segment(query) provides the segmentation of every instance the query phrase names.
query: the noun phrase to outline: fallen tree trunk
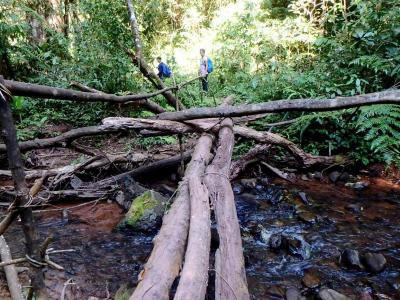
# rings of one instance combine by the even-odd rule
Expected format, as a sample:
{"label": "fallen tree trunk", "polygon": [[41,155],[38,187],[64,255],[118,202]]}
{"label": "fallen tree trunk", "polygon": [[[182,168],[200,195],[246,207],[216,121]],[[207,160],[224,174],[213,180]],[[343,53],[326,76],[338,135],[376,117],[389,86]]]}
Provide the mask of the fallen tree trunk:
{"label": "fallen tree trunk", "polygon": [[65,100],[80,102],[104,102],[119,103],[119,104],[149,99],[163,93],[163,92],[176,89],[176,87],[165,87],[165,90],[159,90],[151,93],[120,96],[112,94],[101,93],[85,92],[62,88],[53,87],[42,85],[9,80],[4,80],[4,85],[14,96],[26,96],[34,98],[41,98]]}
{"label": "fallen tree trunk", "polygon": [[[6,275],[7,282],[11,297],[12,300],[23,300],[21,285],[20,285],[16,269],[14,265],[7,265],[9,266],[4,266],[4,271]],[[0,239],[0,250],[1,258],[2,262],[8,262],[12,261],[12,258],[10,250],[8,245],[4,237],[1,234]]]}
{"label": "fallen tree trunk", "polygon": [[184,266],[181,273],[178,287],[174,299],[179,300],[193,299],[204,300],[207,287],[211,237],[210,220],[210,210],[208,190],[203,183],[203,175],[211,156],[210,152],[212,143],[212,137],[204,134],[199,140],[199,144],[206,144],[208,152],[203,154],[197,172],[188,178],[190,205],[190,222],[188,242],[185,258]]}
{"label": "fallen tree trunk", "polygon": [[270,148],[270,145],[266,144],[262,144],[264,145],[258,145],[251,149],[244,155],[237,160],[232,163],[230,171],[230,175],[229,177],[231,181],[236,179],[246,168],[248,165],[254,162],[258,161],[260,155],[265,155]]}
{"label": "fallen tree trunk", "polygon": [[234,126],[234,130],[235,134],[239,135],[246,138],[255,140],[261,143],[276,145],[283,147],[289,151],[296,159],[300,163],[302,167],[307,168],[317,165],[329,165],[335,163],[339,163],[343,158],[339,156],[315,156],[307,153],[298,147],[292,142],[288,140],[277,134],[269,132],[260,132],[250,128],[238,126]]}
{"label": "fallen tree trunk", "polygon": [[[140,100],[133,102],[137,105],[142,106],[152,112],[156,113],[160,113],[165,112],[165,109],[153,101],[149,100],[151,99],[147,99],[145,100]],[[84,92],[97,93],[105,95],[105,93],[90,87],[84,85],[74,81],[72,82],[71,82],[70,86],[77,88]],[[146,95],[147,98],[153,97],[159,94],[161,94],[161,91],[151,93],[147,94]],[[168,90],[171,89],[175,89],[173,88],[167,88]]]}
{"label": "fallen tree trunk", "polygon": [[[29,190],[26,183],[25,177],[24,166],[17,139],[16,130],[13,119],[11,109],[7,100],[11,100],[7,94],[1,89],[0,92],[0,123],[2,130],[3,139],[6,145],[7,155],[10,170],[12,172],[17,196],[14,205],[13,209],[17,209],[21,218],[22,228],[24,233],[26,245],[26,254],[33,259],[37,261],[41,261],[40,249],[38,239],[36,225],[33,217],[32,210],[29,206],[30,199],[29,196]],[[33,267],[32,266],[30,274],[32,285],[35,292],[36,299],[41,300],[48,300],[48,294],[44,282],[44,276],[41,268]],[[0,81],[1,85],[5,85],[1,76]]]}
{"label": "fallen tree trunk", "polygon": [[[131,58],[134,64],[138,67],[141,72],[157,89],[162,90],[166,89],[165,83],[156,75],[143,56],[142,51],[142,45],[140,36],[139,29],[134,9],[131,0],[127,0],[127,4],[128,8],[130,24],[132,32],[135,49],[135,54],[129,51],[128,54]],[[171,91],[167,90],[167,91],[162,92],[162,94],[170,105],[175,108],[183,109],[185,108],[181,102],[177,99]]]}
{"label": "fallen tree trunk", "polygon": [[214,207],[219,237],[219,247],[216,251],[215,258],[215,299],[238,299],[243,300],[250,299],[248,290],[245,270],[241,236],[235,205],[234,196],[229,179],[232,153],[234,144],[233,123],[231,119],[224,119],[220,126],[218,147],[215,156],[211,164],[207,167],[204,180],[210,195],[210,201]]}
{"label": "fallen tree trunk", "polygon": [[283,112],[290,111],[330,111],[362,106],[381,104],[400,104],[400,90],[390,90],[362,95],[347,97],[339,97],[332,99],[306,99],[284,100],[279,100],[255,104],[245,104],[236,106],[224,107],[215,107],[193,108],[184,110],[177,112],[168,112],[160,114],[154,117],[155,119],[166,120],[181,121],[195,119],[212,118],[235,117],[258,114]]}
{"label": "fallen tree trunk", "polygon": [[190,163],[185,172],[185,176],[178,188],[176,197],[168,213],[164,216],[162,226],[158,234],[154,240],[154,246],[150,257],[145,265],[140,277],[139,282],[130,300],[143,299],[169,299],[169,291],[173,282],[178,275],[181,267],[189,226],[189,213],[190,209],[189,200],[189,192],[188,183],[190,179],[199,176],[206,163],[210,158],[210,152],[212,141],[211,137],[204,135],[199,140],[197,144]]}

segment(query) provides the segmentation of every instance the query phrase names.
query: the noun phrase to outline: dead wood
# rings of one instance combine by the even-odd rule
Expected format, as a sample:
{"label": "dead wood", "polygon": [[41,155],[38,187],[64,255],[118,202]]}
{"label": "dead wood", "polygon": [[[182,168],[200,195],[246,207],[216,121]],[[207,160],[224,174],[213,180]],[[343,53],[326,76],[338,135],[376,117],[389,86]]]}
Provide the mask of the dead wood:
{"label": "dead wood", "polygon": [[279,100],[255,104],[245,104],[236,106],[224,107],[215,107],[193,108],[184,110],[177,112],[168,112],[157,115],[154,118],[158,119],[180,121],[195,119],[211,118],[234,117],[249,115],[268,113],[273,113],[291,111],[331,111],[355,107],[382,104],[400,104],[400,90],[391,90],[348,97],[339,97],[332,99],[306,99],[284,100]]}
{"label": "dead wood", "polygon": [[140,277],[138,285],[130,299],[130,300],[139,299],[169,299],[169,291],[173,282],[178,275],[181,267],[189,226],[189,211],[190,211],[188,182],[191,178],[198,177],[209,158],[212,140],[208,135],[203,135],[199,140],[196,146],[191,162],[187,168],[183,179],[178,188],[176,197],[168,213],[164,216],[162,226],[158,234],[154,240],[154,246],[150,257],[145,265]]}
{"label": "dead wood", "polygon": [[[165,84],[154,72],[147,62],[143,56],[142,49],[142,44],[140,36],[139,28],[134,8],[131,0],[126,0],[128,8],[130,24],[132,32],[133,37],[133,41],[135,48],[135,52],[128,51],[128,54],[131,58],[134,64],[138,67],[141,72],[157,89],[162,90],[167,88]],[[185,108],[182,103],[181,103],[170,90],[162,92],[162,94],[170,105],[175,108],[178,107],[181,109]]]}
{"label": "dead wood", "polygon": [[266,144],[262,144],[264,145],[257,145],[237,160],[232,163],[230,171],[230,180],[234,180],[235,179],[245,170],[248,165],[259,160],[259,156],[264,155],[267,153],[270,148],[270,145]]}
{"label": "dead wood", "polygon": [[206,291],[208,280],[208,272],[211,236],[210,221],[210,209],[208,191],[203,182],[204,171],[211,157],[210,153],[212,142],[211,136],[207,135],[203,135],[197,143],[206,145],[206,152],[202,153],[202,157],[193,157],[199,165],[197,171],[190,176],[186,177],[189,189],[190,207],[190,222],[188,242],[185,257],[184,266],[182,270],[177,290],[174,299],[178,300],[191,299],[197,299],[201,300],[205,298]]}
{"label": "dead wood", "polygon": [[269,170],[279,177],[290,182],[294,182],[294,179],[292,175],[291,177],[291,174],[286,173],[280,170],[279,169],[272,166],[265,162],[261,162],[261,164],[268,168]]}
{"label": "dead wood", "polygon": [[[22,228],[25,236],[26,246],[26,251],[27,255],[35,260],[40,261],[40,257],[36,225],[33,218],[32,209],[25,206],[29,205],[30,199],[25,177],[24,166],[17,139],[16,130],[13,119],[11,109],[7,100],[11,100],[7,94],[0,91],[1,96],[0,99],[0,124],[2,128],[3,141],[5,142],[9,166],[12,173],[15,186],[16,194],[15,207],[19,210],[19,214],[21,218]],[[32,267],[30,276],[33,288],[37,299],[42,300],[48,299],[48,294],[45,286],[43,273],[41,268]],[[0,83],[4,85],[3,77],[0,77]]]}
{"label": "dead wood", "polygon": [[[156,91],[156,92],[145,94],[140,95],[144,96],[143,100],[138,100],[134,102],[136,105],[141,106],[147,109],[152,112],[156,113],[160,113],[165,112],[164,108],[163,108],[155,102],[149,99],[149,98],[154,97],[162,93],[161,91]],[[74,81],[72,82],[71,82],[70,86],[77,88],[82,91],[84,92],[97,93],[105,95],[105,93],[101,91],[95,89],[84,85],[78,82]],[[172,87],[170,88],[166,88],[166,90],[174,89],[177,87]],[[126,102],[129,103],[131,102]]]}
{"label": "dead wood", "polygon": [[215,299],[250,299],[247,285],[240,229],[234,200],[234,196],[229,179],[232,155],[234,143],[233,123],[231,119],[223,119],[219,132],[218,147],[214,158],[211,164],[207,167],[204,180],[210,196],[210,202],[214,207],[218,233],[219,235],[219,247],[216,251],[215,258]]}
{"label": "dead wood", "polygon": [[274,145],[278,145],[284,148],[290,152],[296,159],[302,167],[307,168],[318,165],[329,165],[344,159],[342,157],[336,156],[315,156],[307,153],[292,142],[288,140],[277,134],[269,132],[260,132],[250,128],[238,126],[234,126],[234,130],[235,134],[239,135],[246,138],[255,140],[261,143],[271,144]]}
{"label": "dead wood", "polygon": [[[21,285],[20,285],[17,272],[15,266],[11,264],[12,265],[4,266],[4,270],[6,275],[7,282],[11,297],[12,300],[23,300]],[[4,237],[1,234],[0,239],[0,250],[1,258],[2,262],[8,262],[12,261],[12,258],[10,250],[8,245]]]}
{"label": "dead wood", "polygon": [[[137,105],[144,105],[148,103],[147,99],[154,97],[162,93],[162,91],[158,91],[145,94],[138,94],[122,96],[111,94],[75,91],[75,90],[60,88],[22,82],[10,80],[5,80],[4,84],[13,95],[18,96],[26,96],[34,98],[40,98],[66,100],[80,102],[107,102],[121,104],[131,102],[138,102]],[[157,105],[158,109],[153,112],[157,113],[165,110],[153,102],[154,105]],[[175,87],[168,88],[164,87],[168,90],[175,89]]]}

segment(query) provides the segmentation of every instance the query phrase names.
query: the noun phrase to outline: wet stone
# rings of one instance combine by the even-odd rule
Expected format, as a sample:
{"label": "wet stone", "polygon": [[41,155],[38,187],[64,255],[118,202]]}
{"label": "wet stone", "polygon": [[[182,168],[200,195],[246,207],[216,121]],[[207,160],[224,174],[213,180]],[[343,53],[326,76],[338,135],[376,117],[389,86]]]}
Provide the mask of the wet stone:
{"label": "wet stone", "polygon": [[345,207],[348,211],[355,213],[361,213],[364,209],[364,207],[360,204],[350,204]]}
{"label": "wet stone", "polygon": [[317,219],[317,217],[314,213],[305,211],[303,212],[299,212],[298,214],[298,218],[303,222],[307,224],[308,224],[312,225],[316,223]]}
{"label": "wet stone", "polygon": [[249,179],[242,179],[241,178],[240,183],[244,188],[248,189],[252,189],[256,187],[257,183],[257,179],[255,178],[251,178]]}
{"label": "wet stone", "polygon": [[322,289],[318,294],[319,298],[322,300],[350,300],[352,299],[334,290],[330,289]]}
{"label": "wet stone", "polygon": [[302,202],[307,205],[311,205],[311,204],[308,198],[306,193],[304,192],[298,192],[298,194]]}
{"label": "wet stone", "polygon": [[276,300],[285,300],[285,289],[279,286],[274,286],[270,288],[266,291],[266,292],[265,296],[269,296],[268,297],[267,299]]}
{"label": "wet stone", "polygon": [[293,287],[290,287],[286,289],[286,295],[285,293],[286,299],[287,300],[305,300],[305,297],[303,297],[298,289]]}
{"label": "wet stone", "polygon": [[359,254],[357,250],[349,249],[345,249],[342,253],[340,257],[340,263],[346,267],[346,268],[360,270],[362,267],[360,260]]}
{"label": "wet stone", "polygon": [[372,273],[377,273],[381,272],[385,269],[387,261],[384,255],[375,253],[366,253],[363,258],[363,262],[367,270]]}
{"label": "wet stone", "polygon": [[339,172],[335,171],[333,173],[332,171],[329,175],[329,178],[331,182],[335,183],[339,180],[340,174]]}
{"label": "wet stone", "polygon": [[358,190],[359,191],[364,189],[368,187],[369,186],[369,182],[359,181],[361,182],[357,182],[353,183],[349,182],[345,184],[346,187],[351,188],[355,190]]}
{"label": "wet stone", "polygon": [[310,258],[311,254],[311,248],[310,244],[307,243],[302,236],[298,235],[294,235],[292,236],[285,236],[283,242],[283,244],[290,255],[302,258],[302,259],[306,259]]}
{"label": "wet stone", "polygon": [[313,289],[319,286],[321,282],[320,279],[317,274],[317,271],[313,269],[309,269],[307,270],[306,270],[304,275],[302,279],[302,283],[305,287]]}
{"label": "wet stone", "polygon": [[367,292],[365,292],[361,293],[361,294],[357,296],[356,300],[373,300],[372,296]]}
{"label": "wet stone", "polygon": [[243,193],[244,192],[244,188],[243,185],[240,184],[240,183],[237,183],[233,184],[233,185],[232,189],[234,193],[234,194],[239,195]]}
{"label": "wet stone", "polygon": [[280,234],[272,234],[269,239],[269,244],[271,249],[276,251],[280,249],[282,246],[282,235]]}

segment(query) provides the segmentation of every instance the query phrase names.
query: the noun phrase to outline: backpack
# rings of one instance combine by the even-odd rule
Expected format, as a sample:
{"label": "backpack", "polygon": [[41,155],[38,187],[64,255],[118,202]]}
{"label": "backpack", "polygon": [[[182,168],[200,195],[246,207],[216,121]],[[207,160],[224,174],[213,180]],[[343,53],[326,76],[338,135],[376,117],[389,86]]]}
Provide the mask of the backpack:
{"label": "backpack", "polygon": [[165,64],[164,63],[163,74],[164,76],[169,78],[170,76],[171,78],[172,73],[171,69]]}
{"label": "backpack", "polygon": [[207,67],[208,65],[207,72],[209,73],[213,72],[214,69],[212,60],[209,58],[207,58]]}

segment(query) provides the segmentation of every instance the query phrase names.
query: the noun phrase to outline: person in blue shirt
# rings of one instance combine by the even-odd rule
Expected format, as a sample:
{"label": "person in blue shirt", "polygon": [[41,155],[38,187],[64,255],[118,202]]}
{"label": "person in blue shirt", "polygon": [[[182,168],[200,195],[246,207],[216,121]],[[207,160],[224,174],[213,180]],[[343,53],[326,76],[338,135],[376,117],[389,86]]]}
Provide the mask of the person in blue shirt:
{"label": "person in blue shirt", "polygon": [[158,74],[157,74],[162,81],[165,77],[171,77],[171,73],[172,73],[168,65],[163,62],[162,61],[161,57],[157,57],[158,65]]}

